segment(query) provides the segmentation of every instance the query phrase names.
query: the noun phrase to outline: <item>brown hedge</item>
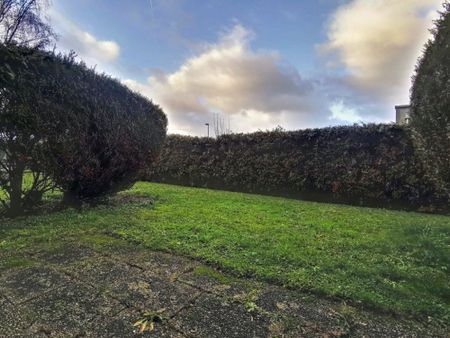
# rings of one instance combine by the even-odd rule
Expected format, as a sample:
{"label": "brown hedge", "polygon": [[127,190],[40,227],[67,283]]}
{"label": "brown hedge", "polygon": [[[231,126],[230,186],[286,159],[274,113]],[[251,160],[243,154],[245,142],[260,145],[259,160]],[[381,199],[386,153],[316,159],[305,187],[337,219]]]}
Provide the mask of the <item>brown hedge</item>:
{"label": "brown hedge", "polygon": [[285,132],[281,130],[243,134],[224,135],[216,139],[172,135],[168,137],[159,159],[154,166],[147,171],[146,178],[153,181],[192,186],[297,197],[313,200],[339,202],[362,205],[414,209],[441,210],[446,207],[445,194],[440,193],[427,174],[415,154],[409,130],[395,125],[378,125],[372,124],[363,126],[346,126]]}

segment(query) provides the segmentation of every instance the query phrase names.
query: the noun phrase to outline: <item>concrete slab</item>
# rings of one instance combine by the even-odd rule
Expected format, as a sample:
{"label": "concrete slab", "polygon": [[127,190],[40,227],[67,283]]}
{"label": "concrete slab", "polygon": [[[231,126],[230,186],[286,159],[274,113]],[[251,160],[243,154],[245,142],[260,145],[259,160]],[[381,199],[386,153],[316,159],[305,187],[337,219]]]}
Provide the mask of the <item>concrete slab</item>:
{"label": "concrete slab", "polygon": [[31,319],[27,312],[21,311],[14,305],[3,297],[0,295],[0,337],[4,338],[15,337],[24,337],[24,330],[31,324]]}
{"label": "concrete slab", "polygon": [[[112,250],[100,253],[76,244],[61,249],[35,253],[31,256],[41,263],[29,267],[3,269],[0,278],[0,338],[21,337],[157,337],[306,337],[446,337],[449,328],[442,323],[407,320],[348,305],[343,301],[333,300],[247,279],[235,278],[198,262],[165,253],[156,253],[135,248],[127,252],[124,245],[116,252]],[[164,319],[155,323],[155,331],[137,335],[133,326],[146,310],[153,312],[160,311]]]}
{"label": "concrete slab", "polygon": [[162,322],[154,324],[154,330],[150,331],[147,330],[139,334],[137,328],[132,325],[137,321],[142,318],[142,311],[135,309],[126,309],[115,316],[111,318],[100,318],[91,324],[86,334],[86,337],[112,337],[116,338],[141,337],[172,338],[182,338],[186,337],[169,326],[166,320]]}
{"label": "concrete slab", "polygon": [[65,266],[69,265],[73,263],[79,262],[85,259],[92,258],[98,254],[90,248],[85,246],[74,244],[76,243],[70,243],[72,244],[67,244],[61,247],[51,251],[45,251],[37,253],[34,257],[45,262],[58,265]]}
{"label": "concrete slab", "polygon": [[75,265],[71,266],[68,271],[75,278],[86,283],[99,288],[104,288],[108,289],[121,282],[140,275],[142,271],[118,260],[102,257],[96,257],[96,258],[84,260]]}
{"label": "concrete slab", "polygon": [[34,266],[32,267],[15,269],[3,272],[0,278],[0,294],[2,294],[14,304],[19,304],[65,284],[69,282],[69,279],[64,275],[49,267],[41,266]]}
{"label": "concrete slab", "polygon": [[116,283],[111,289],[107,291],[107,294],[119,300],[128,307],[134,307],[145,310],[157,311],[164,308],[167,315],[172,316],[176,314],[181,309],[189,305],[200,294],[197,290],[187,285],[166,280],[156,277],[151,277],[143,278],[136,276],[127,280]]}
{"label": "concrete slab", "polygon": [[133,264],[140,267],[145,274],[150,276],[155,275],[172,280],[175,280],[185,273],[194,270],[199,264],[199,263],[183,257],[161,252],[153,252],[144,250],[141,255],[132,257],[128,256],[127,260]]}
{"label": "concrete slab", "polygon": [[250,312],[242,305],[238,303],[229,302],[213,295],[202,294],[192,306],[180,312],[178,316],[171,321],[171,324],[181,332],[194,337],[216,338],[231,337],[268,337],[269,333],[268,329],[270,322],[269,318],[256,312]]}
{"label": "concrete slab", "polygon": [[29,329],[30,334],[41,332],[45,333],[49,336],[81,337],[86,334],[87,328],[92,323],[103,317],[113,317],[125,308],[117,301],[104,295],[97,290],[78,283],[73,282],[69,284],[40,296],[25,303],[20,306],[21,310],[34,314],[34,325]]}

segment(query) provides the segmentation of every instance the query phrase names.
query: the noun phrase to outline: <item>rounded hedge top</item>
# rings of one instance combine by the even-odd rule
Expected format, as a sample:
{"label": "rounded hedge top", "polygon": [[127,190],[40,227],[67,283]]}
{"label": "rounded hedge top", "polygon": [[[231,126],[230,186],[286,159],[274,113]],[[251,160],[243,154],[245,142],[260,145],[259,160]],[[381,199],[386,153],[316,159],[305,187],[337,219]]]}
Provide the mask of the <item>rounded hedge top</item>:
{"label": "rounded hedge top", "polygon": [[166,135],[167,119],[161,108],[139,94],[132,91],[118,81],[104,74],[100,74],[89,68],[84,63],[76,62],[73,54],[64,55],[13,46],[0,46],[0,58],[1,64],[0,79],[7,108],[0,111],[0,122],[7,122],[12,127],[6,132],[31,135],[43,150],[38,161],[64,191],[73,199],[89,199],[119,190],[134,182],[140,169],[144,167],[157,155]]}

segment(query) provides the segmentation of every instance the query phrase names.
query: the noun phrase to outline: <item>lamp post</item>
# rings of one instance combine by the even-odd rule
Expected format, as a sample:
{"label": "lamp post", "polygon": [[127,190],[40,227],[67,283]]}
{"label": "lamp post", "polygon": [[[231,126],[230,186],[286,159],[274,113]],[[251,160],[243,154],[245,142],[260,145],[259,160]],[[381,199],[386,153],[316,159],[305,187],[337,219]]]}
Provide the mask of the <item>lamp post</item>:
{"label": "lamp post", "polygon": [[209,139],[209,123],[205,123],[205,124],[207,127],[207,136]]}

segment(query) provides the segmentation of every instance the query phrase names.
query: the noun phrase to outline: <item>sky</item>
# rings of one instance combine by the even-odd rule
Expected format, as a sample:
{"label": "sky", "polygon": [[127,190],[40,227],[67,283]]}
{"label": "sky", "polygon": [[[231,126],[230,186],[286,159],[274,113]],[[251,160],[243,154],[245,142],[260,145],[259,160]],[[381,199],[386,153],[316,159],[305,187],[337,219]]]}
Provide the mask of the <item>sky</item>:
{"label": "sky", "polygon": [[99,71],[109,74],[162,107],[169,120],[168,132],[204,136],[206,132],[205,123],[213,124],[216,119],[226,121],[231,132],[250,132],[258,130],[271,130],[278,127],[289,130],[361,123],[388,123],[395,120],[395,105],[408,103],[411,80],[416,62],[430,36],[429,31],[443,0],[174,0],[54,0],[48,12],[49,19],[59,37],[56,43],[57,49],[67,52],[74,49],[80,59]]}

